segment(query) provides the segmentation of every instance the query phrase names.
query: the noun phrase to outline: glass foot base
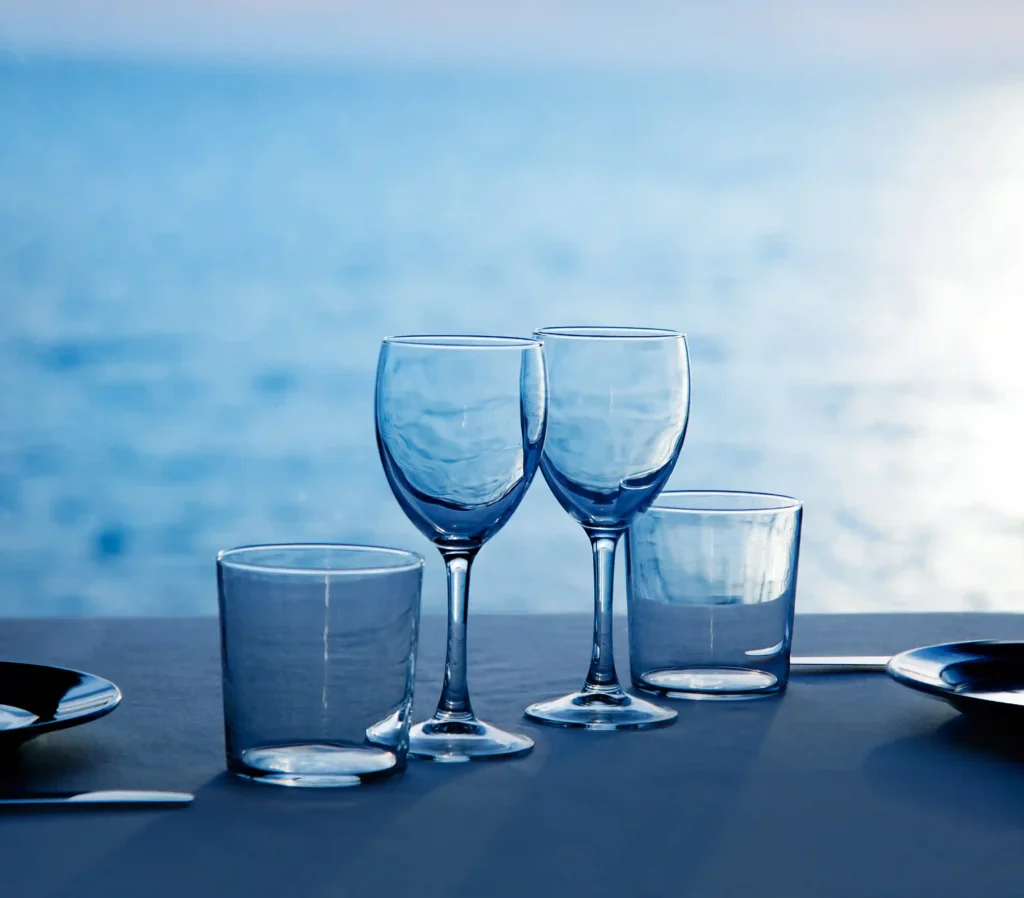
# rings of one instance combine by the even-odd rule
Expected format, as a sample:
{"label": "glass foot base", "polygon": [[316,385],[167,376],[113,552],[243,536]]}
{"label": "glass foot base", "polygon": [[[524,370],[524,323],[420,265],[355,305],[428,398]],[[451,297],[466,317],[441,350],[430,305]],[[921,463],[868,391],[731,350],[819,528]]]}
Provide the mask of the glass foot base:
{"label": "glass foot base", "polygon": [[394,753],[381,748],[347,746],[334,744],[299,744],[267,746],[243,750],[239,760],[229,759],[228,765],[232,772],[251,781],[282,786],[316,788],[333,788],[353,786],[379,779],[399,769],[398,759]]}
{"label": "glass foot base", "polygon": [[634,685],[639,689],[668,698],[697,699],[750,699],[778,694],[782,689],[776,676],[764,671],[740,668],[709,668],[676,668],[655,670],[644,673]]}
{"label": "glass foot base", "polygon": [[647,729],[668,726],[677,718],[677,711],[662,708],[653,703],[618,690],[610,693],[594,692],[578,692],[556,699],[531,705],[526,709],[525,714],[528,719],[546,725],[602,731]]}
{"label": "glass foot base", "polygon": [[435,718],[411,727],[409,738],[409,755],[416,758],[451,763],[465,762],[473,760],[502,759],[518,757],[528,754],[534,748],[534,742],[526,736],[510,733],[475,719],[463,720],[444,720]]}

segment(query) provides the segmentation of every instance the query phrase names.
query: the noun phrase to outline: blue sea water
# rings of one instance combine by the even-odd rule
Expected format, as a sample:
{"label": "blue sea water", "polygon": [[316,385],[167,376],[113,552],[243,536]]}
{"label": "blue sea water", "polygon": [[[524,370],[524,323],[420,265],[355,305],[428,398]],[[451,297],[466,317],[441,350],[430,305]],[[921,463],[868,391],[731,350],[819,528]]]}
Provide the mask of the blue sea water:
{"label": "blue sea water", "polygon": [[[327,71],[8,60],[0,70],[0,615],[175,614],[215,610],[214,555],[219,548],[264,541],[362,541],[417,549],[427,555],[426,606],[440,609],[445,587],[440,561],[395,504],[380,468],[373,436],[373,376],[380,338],[401,332],[529,333],[536,325],[623,323],[683,328],[691,338],[693,380],[692,426],[671,486],[760,489],[797,495],[807,502],[798,605],[803,610],[1012,609],[1024,606],[1023,360],[1019,348],[1024,301],[1024,82],[853,80],[371,69]],[[585,538],[538,480],[510,524],[485,547],[474,571],[475,610],[588,611],[591,565]]]}

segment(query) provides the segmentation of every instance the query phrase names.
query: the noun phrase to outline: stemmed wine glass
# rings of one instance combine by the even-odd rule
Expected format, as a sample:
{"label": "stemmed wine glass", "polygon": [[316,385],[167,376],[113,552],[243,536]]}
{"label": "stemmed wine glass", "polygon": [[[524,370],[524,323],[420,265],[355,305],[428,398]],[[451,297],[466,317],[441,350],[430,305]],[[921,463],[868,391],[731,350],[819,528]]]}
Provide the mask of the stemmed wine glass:
{"label": "stemmed wine glass", "polygon": [[616,544],[633,516],[649,507],[667,482],[681,450],[688,420],[690,389],[688,353],[685,337],[676,331],[644,328],[556,327],[537,330],[534,336],[543,341],[550,394],[547,435],[540,464],[546,481],[561,506],[582,525],[592,543],[595,583],[595,621],[591,665],[581,691],[529,706],[526,717],[544,724],[602,730],[650,728],[670,724],[677,713],[623,692],[614,667],[612,631],[612,590]]}
{"label": "stemmed wine glass", "polygon": [[410,755],[448,761],[525,754],[533,748],[532,740],[479,721],[472,712],[467,685],[466,638],[470,565],[482,545],[506,523],[521,501],[536,472],[545,434],[548,395],[541,342],[525,338],[470,336],[396,336],[383,341],[378,363],[375,407],[378,448],[389,484],[406,515],[438,547],[447,567],[449,620],[444,684],[434,717],[410,729]]}

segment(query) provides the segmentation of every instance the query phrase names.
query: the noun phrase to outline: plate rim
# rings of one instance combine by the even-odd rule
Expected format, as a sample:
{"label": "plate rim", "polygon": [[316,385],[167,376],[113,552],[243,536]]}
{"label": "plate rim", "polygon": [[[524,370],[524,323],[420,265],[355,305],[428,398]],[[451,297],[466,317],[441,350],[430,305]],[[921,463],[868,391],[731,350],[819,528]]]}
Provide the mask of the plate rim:
{"label": "plate rim", "polygon": [[[1024,712],[1024,706],[1002,700],[984,693],[960,693],[943,683],[915,677],[899,669],[899,665],[908,658],[930,650],[941,649],[949,650],[969,647],[982,647],[994,645],[1013,645],[1021,647],[1024,662],[1024,640],[1014,639],[975,639],[953,641],[916,647],[893,655],[886,664],[886,673],[897,683],[920,692],[943,699],[959,710],[964,710],[963,705],[978,702],[990,708],[1015,709]],[[1022,664],[1022,683],[1024,683],[1024,664]]]}
{"label": "plate rim", "polygon": [[0,659],[0,672],[5,668],[35,668],[74,674],[86,680],[97,681],[112,690],[111,697],[104,705],[61,720],[36,720],[26,725],[0,731],[0,742],[24,743],[30,739],[45,733],[84,724],[108,715],[120,705],[123,699],[123,692],[117,684],[102,676],[78,669],[55,665]]}

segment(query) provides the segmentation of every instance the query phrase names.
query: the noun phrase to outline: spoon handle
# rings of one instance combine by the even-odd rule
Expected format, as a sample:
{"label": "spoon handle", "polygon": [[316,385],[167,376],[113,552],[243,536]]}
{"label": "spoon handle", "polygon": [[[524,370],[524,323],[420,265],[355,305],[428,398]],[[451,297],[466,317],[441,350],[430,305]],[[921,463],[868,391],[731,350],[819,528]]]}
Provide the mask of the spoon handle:
{"label": "spoon handle", "polygon": [[188,793],[124,790],[98,791],[72,793],[64,792],[25,793],[6,797],[0,797],[0,806],[84,805],[131,806],[183,806],[192,802],[193,796]]}
{"label": "spoon handle", "polygon": [[803,673],[822,672],[827,673],[860,672],[871,671],[884,672],[890,656],[792,656],[791,661],[791,669],[795,672]]}

